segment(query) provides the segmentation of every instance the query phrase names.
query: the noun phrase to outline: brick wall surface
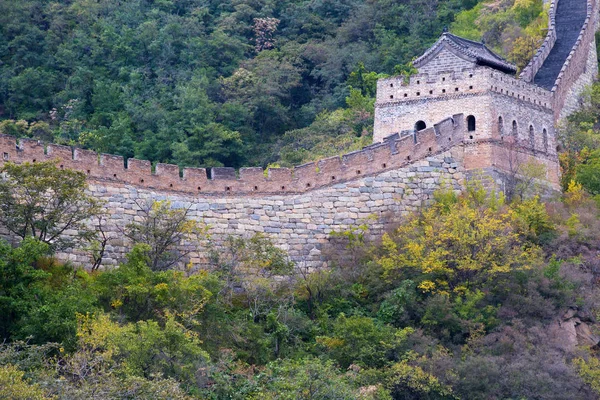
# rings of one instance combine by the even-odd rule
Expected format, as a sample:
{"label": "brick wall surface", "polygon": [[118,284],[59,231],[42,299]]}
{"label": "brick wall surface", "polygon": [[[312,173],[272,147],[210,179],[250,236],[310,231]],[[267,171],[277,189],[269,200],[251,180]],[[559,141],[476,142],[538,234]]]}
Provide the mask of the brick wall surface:
{"label": "brick wall surface", "polygon": [[[387,223],[398,220],[400,216],[431,202],[434,191],[443,186],[459,191],[463,188],[463,171],[459,152],[448,151],[424,159],[408,166],[384,171],[376,175],[339,183],[302,194],[281,194],[254,196],[239,195],[227,196],[193,196],[183,193],[175,193],[101,181],[90,181],[89,192],[99,199],[105,201],[109,216],[105,226],[111,237],[104,266],[115,265],[122,260],[131,246],[123,237],[121,230],[128,224],[141,216],[137,203],[153,200],[169,200],[174,208],[190,208],[189,216],[209,225],[212,238],[217,246],[229,235],[248,237],[256,232],[260,232],[271,238],[276,245],[287,251],[292,261],[311,267],[321,266],[324,261],[321,253],[332,231],[341,231],[369,221],[373,234],[380,234]],[[196,266],[201,266],[205,261],[205,247],[197,243],[188,243],[183,246],[192,251],[189,260]],[[81,251],[68,251],[58,256],[83,265],[90,263],[89,254]]]}

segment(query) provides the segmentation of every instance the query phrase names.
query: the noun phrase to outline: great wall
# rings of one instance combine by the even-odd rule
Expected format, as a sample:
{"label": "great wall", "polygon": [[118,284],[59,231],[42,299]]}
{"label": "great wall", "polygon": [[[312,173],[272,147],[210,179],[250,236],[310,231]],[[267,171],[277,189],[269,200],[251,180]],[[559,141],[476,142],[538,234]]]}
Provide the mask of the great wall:
{"label": "great wall", "polygon": [[[407,82],[400,76],[378,81],[373,144],[359,151],[290,168],[241,168],[238,173],[234,168],[184,168],[181,174],[178,165],[157,164],[153,171],[150,161],[130,159],[74,148],[0,135],[1,160],[19,163],[55,160],[60,167],[80,170],[88,175],[90,193],[104,202],[108,215],[105,227],[110,237],[103,266],[118,265],[131,246],[120,233],[125,225],[139,218],[139,200],[169,200],[175,208],[189,208],[189,216],[207,223],[216,242],[222,242],[229,234],[242,236],[260,232],[270,236],[276,245],[287,251],[292,261],[310,268],[324,265],[323,250],[333,232],[347,229],[369,220],[372,234],[377,235],[398,217],[431,202],[435,190],[446,187],[460,192],[469,178],[485,176],[501,190],[514,169],[513,160],[534,161],[545,166],[546,175],[544,181],[549,188],[558,189],[560,176],[555,125],[579,106],[582,89],[593,82],[598,71],[595,38],[598,21],[598,0],[553,0],[550,5],[547,37],[527,67],[515,78],[516,68],[491,52],[484,45],[446,33],[422,56],[414,61],[419,72]],[[84,250],[68,250],[58,256],[84,266],[90,264],[90,255]],[[188,262],[198,265],[204,262],[203,249],[194,243],[183,244],[191,251]]]}

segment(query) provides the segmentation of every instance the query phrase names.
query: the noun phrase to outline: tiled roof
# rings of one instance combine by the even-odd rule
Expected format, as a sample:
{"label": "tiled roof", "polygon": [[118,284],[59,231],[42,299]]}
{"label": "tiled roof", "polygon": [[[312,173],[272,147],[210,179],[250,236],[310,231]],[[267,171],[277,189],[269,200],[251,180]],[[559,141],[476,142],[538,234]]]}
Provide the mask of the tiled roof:
{"label": "tiled roof", "polygon": [[413,65],[416,67],[426,64],[432,56],[436,54],[439,49],[445,46],[449,46],[460,56],[479,65],[485,65],[499,70],[503,72],[512,74],[516,73],[517,68],[487,48],[483,43],[470,40],[445,32],[437,42],[420,57],[413,61]]}

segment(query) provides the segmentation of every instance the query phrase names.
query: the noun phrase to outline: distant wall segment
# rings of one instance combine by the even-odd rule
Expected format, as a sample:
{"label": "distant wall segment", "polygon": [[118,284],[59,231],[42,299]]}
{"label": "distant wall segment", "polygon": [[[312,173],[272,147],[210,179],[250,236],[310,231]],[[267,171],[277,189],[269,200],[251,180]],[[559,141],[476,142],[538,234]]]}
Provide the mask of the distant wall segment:
{"label": "distant wall segment", "polygon": [[532,82],[535,76],[544,63],[555,43],[557,38],[555,16],[556,11],[559,0],[551,0],[548,12],[548,29],[547,34],[543,42],[530,62],[523,70],[520,75],[520,79],[526,82]]}
{"label": "distant wall segment", "polygon": [[[174,208],[190,208],[190,217],[209,225],[212,239],[218,247],[228,235],[247,237],[259,232],[271,238],[276,245],[286,251],[294,263],[313,268],[324,265],[325,259],[322,253],[328,242],[332,232],[345,230],[369,222],[372,234],[379,235],[388,223],[395,221],[401,216],[432,202],[434,191],[442,187],[460,191],[464,188],[464,174],[462,166],[461,153],[458,148],[427,157],[408,166],[388,169],[372,176],[366,176],[309,191],[301,194],[269,194],[248,196],[238,193],[228,196],[192,195],[184,193],[150,189],[122,183],[103,181],[90,181],[89,191],[95,197],[105,202],[109,216],[105,226],[112,238],[103,265],[114,265],[123,260],[132,245],[122,238],[121,230],[139,215],[137,202],[149,200],[169,200]],[[191,252],[189,262],[200,267],[206,260],[205,248],[199,243],[188,243],[183,246]],[[89,264],[89,254],[77,251],[58,255],[64,259],[69,259],[78,264]]]}
{"label": "distant wall segment", "polygon": [[596,50],[595,34],[598,28],[598,0],[587,0],[587,13],[585,21],[577,39],[558,76],[552,89],[554,114],[556,120],[565,117],[577,109],[580,105],[580,99],[582,91],[585,87],[591,85],[598,75],[598,66]]}

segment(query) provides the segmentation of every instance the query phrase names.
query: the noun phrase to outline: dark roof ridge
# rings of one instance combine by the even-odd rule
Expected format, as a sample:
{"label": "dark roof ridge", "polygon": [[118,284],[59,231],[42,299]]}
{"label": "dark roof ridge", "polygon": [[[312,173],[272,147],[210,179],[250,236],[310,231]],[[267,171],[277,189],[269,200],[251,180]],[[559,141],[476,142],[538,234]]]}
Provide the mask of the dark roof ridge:
{"label": "dark roof ridge", "polygon": [[492,51],[482,42],[478,42],[455,35],[445,31],[441,36],[424,54],[412,62],[416,66],[425,61],[431,56],[445,43],[461,53],[475,63],[480,64],[487,65],[506,73],[516,73],[516,67]]}

